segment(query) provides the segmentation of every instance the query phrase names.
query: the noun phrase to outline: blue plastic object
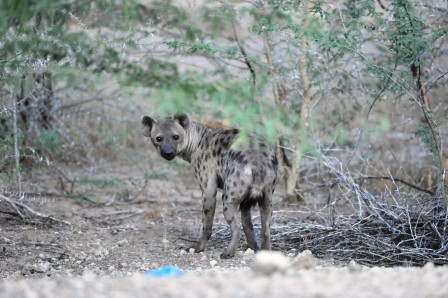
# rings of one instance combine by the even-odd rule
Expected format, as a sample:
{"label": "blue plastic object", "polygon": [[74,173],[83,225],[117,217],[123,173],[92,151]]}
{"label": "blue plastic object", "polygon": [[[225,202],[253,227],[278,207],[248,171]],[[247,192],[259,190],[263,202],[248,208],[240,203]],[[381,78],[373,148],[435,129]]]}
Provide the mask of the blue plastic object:
{"label": "blue plastic object", "polygon": [[150,277],[177,277],[181,275],[181,273],[180,269],[176,266],[166,266],[159,268],[150,270],[145,272],[144,275]]}

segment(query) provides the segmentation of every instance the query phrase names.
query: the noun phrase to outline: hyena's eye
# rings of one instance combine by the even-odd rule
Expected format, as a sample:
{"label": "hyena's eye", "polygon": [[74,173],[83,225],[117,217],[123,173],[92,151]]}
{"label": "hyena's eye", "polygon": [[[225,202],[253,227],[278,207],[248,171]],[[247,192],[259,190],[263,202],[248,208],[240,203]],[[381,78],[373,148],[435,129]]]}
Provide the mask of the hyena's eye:
{"label": "hyena's eye", "polygon": [[159,142],[160,142],[164,139],[160,136],[158,136],[157,138],[156,136],[156,141]]}
{"label": "hyena's eye", "polygon": [[179,138],[179,135],[173,135],[173,139],[176,140],[180,139]]}

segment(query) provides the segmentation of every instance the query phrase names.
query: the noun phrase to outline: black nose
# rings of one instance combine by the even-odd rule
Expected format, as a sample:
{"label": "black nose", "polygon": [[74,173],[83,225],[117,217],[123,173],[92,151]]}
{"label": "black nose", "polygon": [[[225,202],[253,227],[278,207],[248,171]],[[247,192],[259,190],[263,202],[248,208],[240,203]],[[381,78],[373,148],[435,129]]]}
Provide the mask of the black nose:
{"label": "black nose", "polygon": [[161,150],[161,155],[164,159],[169,160],[171,160],[175,158],[175,153],[173,149],[171,148],[167,148],[163,150]]}

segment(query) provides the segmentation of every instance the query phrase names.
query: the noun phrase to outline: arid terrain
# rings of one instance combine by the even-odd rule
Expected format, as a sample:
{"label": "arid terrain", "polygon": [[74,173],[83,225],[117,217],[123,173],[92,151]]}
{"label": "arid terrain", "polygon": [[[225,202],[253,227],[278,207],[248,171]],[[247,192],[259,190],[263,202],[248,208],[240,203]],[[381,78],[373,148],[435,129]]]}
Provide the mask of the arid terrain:
{"label": "arid terrain", "polygon": [[[228,241],[229,232],[218,203],[213,235],[205,252],[197,254],[189,252],[188,248],[199,234],[200,226],[200,193],[188,167],[184,163],[176,162],[169,164],[162,161],[151,151],[148,158],[152,159],[153,176],[144,182],[143,173],[131,168],[103,168],[77,174],[79,182],[75,184],[74,191],[84,195],[75,197],[49,195],[57,192],[58,182],[50,180],[43,174],[34,176],[35,185],[28,185],[29,192],[23,202],[35,210],[50,216],[56,220],[24,222],[6,214],[1,214],[0,241],[0,289],[3,297],[135,297],[139,296],[170,297],[269,297],[277,296],[326,297],[445,297],[448,292],[448,266],[434,266],[430,263],[423,267],[404,267],[390,268],[362,266],[352,262],[336,262],[321,256],[309,266],[293,264],[285,270],[274,270],[270,276],[253,270],[254,254],[246,250],[244,239],[240,240],[240,246],[234,259],[222,260],[218,257]],[[296,224],[298,219],[310,216],[310,205],[317,203],[285,204],[281,201],[282,188],[281,184],[276,192],[273,224],[274,250],[280,251],[291,264],[299,251],[281,242],[281,235],[285,235],[288,230],[288,222]],[[149,270],[163,267],[174,264],[181,270],[181,277],[153,278],[143,275]],[[45,185],[46,193],[39,194],[39,188]],[[258,234],[260,228],[255,215],[255,227]]]}

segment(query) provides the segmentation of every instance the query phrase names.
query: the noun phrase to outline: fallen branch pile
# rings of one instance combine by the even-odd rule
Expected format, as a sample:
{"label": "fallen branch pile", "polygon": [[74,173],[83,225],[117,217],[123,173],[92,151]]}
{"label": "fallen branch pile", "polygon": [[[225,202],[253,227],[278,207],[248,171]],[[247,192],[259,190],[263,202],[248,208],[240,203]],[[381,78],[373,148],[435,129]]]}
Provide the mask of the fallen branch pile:
{"label": "fallen branch pile", "polygon": [[436,264],[448,264],[448,235],[444,232],[446,212],[437,207],[441,205],[440,199],[431,201],[426,201],[424,205],[410,207],[409,205],[393,206],[386,203],[378,205],[375,213],[368,214],[361,218],[357,216],[339,216],[335,224],[330,227],[322,224],[303,222],[291,224],[284,226],[279,230],[274,227],[274,249],[283,250],[297,249],[299,252],[309,248],[317,257],[328,258],[343,262],[355,261],[360,264],[382,266],[421,266],[428,262]]}
{"label": "fallen branch pile", "polygon": [[344,171],[342,165],[336,160],[324,158],[323,163],[335,177],[334,184],[339,188],[341,199],[357,203],[359,211],[357,215],[339,215],[331,226],[306,222],[290,224],[277,232],[274,239],[276,248],[282,250],[294,248],[300,250],[309,249],[317,256],[334,259],[340,261],[347,262],[353,260],[361,264],[382,266],[415,265],[423,265],[428,262],[436,264],[448,264],[448,203],[446,198],[429,197],[407,192],[401,192],[397,185],[395,191],[377,198],[360,187],[351,176]]}

